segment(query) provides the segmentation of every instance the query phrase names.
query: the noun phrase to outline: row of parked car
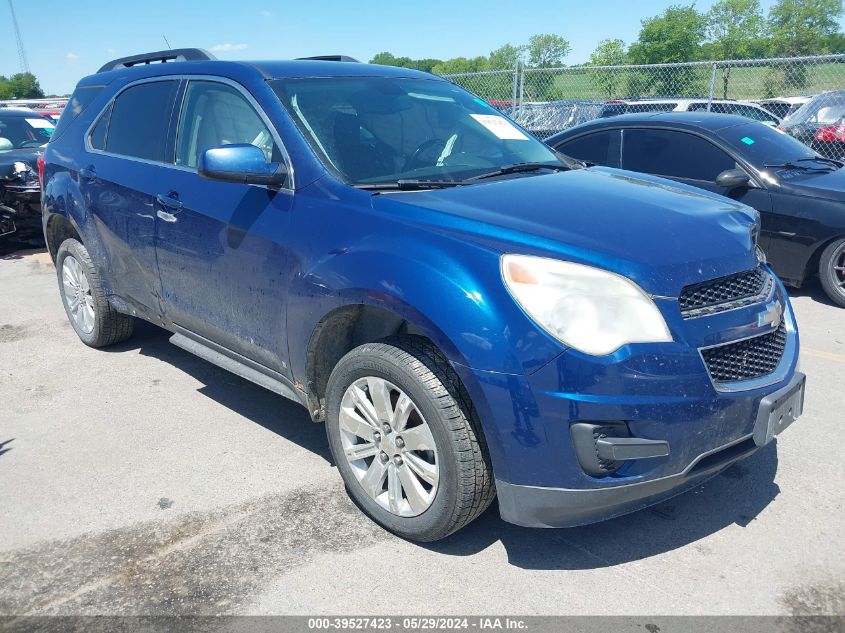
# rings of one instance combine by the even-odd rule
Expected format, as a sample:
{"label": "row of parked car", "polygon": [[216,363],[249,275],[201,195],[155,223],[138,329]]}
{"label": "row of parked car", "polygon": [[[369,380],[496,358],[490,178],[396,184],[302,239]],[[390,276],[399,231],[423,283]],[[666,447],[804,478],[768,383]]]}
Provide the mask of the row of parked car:
{"label": "row of parked car", "polygon": [[626,114],[657,112],[709,112],[743,116],[782,129],[824,156],[837,159],[845,159],[845,91],[828,91],[817,95],[773,98],[750,102],[714,99],[675,98],[657,99],[622,99],[597,102],[588,100],[566,100],[516,105],[509,102],[494,102],[495,106],[540,139],[545,139],[558,132],[592,120]]}

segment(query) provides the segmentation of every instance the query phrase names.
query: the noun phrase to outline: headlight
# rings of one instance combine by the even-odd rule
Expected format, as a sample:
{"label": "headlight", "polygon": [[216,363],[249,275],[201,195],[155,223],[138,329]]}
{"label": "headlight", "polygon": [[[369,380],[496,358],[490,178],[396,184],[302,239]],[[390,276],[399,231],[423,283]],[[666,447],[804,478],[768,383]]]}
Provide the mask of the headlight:
{"label": "headlight", "polygon": [[627,343],[646,342],[671,342],[672,338],[664,319],[650,297],[631,281],[622,276],[589,266],[545,258],[516,255],[504,255],[501,260],[504,283],[518,303],[534,321],[550,334],[568,346],[590,355],[608,355]]}

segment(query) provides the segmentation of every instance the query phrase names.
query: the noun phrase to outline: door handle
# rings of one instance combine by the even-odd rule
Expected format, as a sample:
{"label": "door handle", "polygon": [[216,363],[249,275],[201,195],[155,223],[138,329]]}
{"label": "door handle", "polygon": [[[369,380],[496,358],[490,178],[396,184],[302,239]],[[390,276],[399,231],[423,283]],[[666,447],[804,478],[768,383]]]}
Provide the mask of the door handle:
{"label": "door handle", "polygon": [[179,200],[171,195],[162,194],[158,194],[156,197],[157,201],[163,206],[176,211],[182,209],[183,203]]}
{"label": "door handle", "polygon": [[95,170],[93,166],[79,169],[78,173],[80,177],[86,180],[96,180],[96,174]]}

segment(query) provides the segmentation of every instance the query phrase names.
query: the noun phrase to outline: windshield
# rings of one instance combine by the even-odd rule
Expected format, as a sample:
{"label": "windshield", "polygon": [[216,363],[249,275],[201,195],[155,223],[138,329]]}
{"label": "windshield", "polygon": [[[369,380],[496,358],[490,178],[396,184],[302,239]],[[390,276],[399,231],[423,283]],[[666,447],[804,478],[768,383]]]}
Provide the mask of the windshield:
{"label": "windshield", "polygon": [[718,130],[716,134],[750,163],[761,170],[765,164],[783,163],[816,156],[815,152],[799,141],[785,133],[773,127],[756,123],[747,123]]}
{"label": "windshield", "polygon": [[0,152],[30,147],[38,147],[45,144],[49,141],[55,126],[53,122],[34,113],[32,117],[4,115],[0,112]]}
{"label": "windshield", "polygon": [[821,93],[791,113],[783,123],[787,126],[799,125],[808,123],[813,124],[839,124],[845,116],[845,92],[839,91]]}
{"label": "windshield", "polygon": [[517,127],[490,105],[451,83],[435,80],[371,77],[277,79],[271,85],[307,140],[324,163],[336,170],[348,183],[361,185],[415,179],[459,181],[516,163],[547,163],[560,168],[561,164],[549,148]]}

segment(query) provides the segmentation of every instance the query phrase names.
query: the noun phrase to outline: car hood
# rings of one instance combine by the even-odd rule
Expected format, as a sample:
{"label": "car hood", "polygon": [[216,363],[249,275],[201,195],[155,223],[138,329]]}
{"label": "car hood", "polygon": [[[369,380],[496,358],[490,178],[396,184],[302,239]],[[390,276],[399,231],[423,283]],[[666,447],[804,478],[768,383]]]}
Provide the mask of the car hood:
{"label": "car hood", "polygon": [[500,252],[524,253],[557,258],[596,266],[627,276],[653,295],[676,297],[685,285],[749,269],[756,265],[751,235],[758,216],[755,210],[720,196],[655,177],[607,168],[597,167],[554,174],[510,178],[463,187],[373,196],[373,208],[462,237]]}
{"label": "car hood", "polygon": [[43,151],[43,147],[15,149],[0,152],[0,165],[10,165],[16,162],[27,162],[31,167],[36,167],[37,161],[39,156]]}
{"label": "car hood", "polygon": [[794,194],[845,201],[845,167],[835,171],[815,173],[800,171],[781,172],[779,175],[781,184],[784,190]]}

